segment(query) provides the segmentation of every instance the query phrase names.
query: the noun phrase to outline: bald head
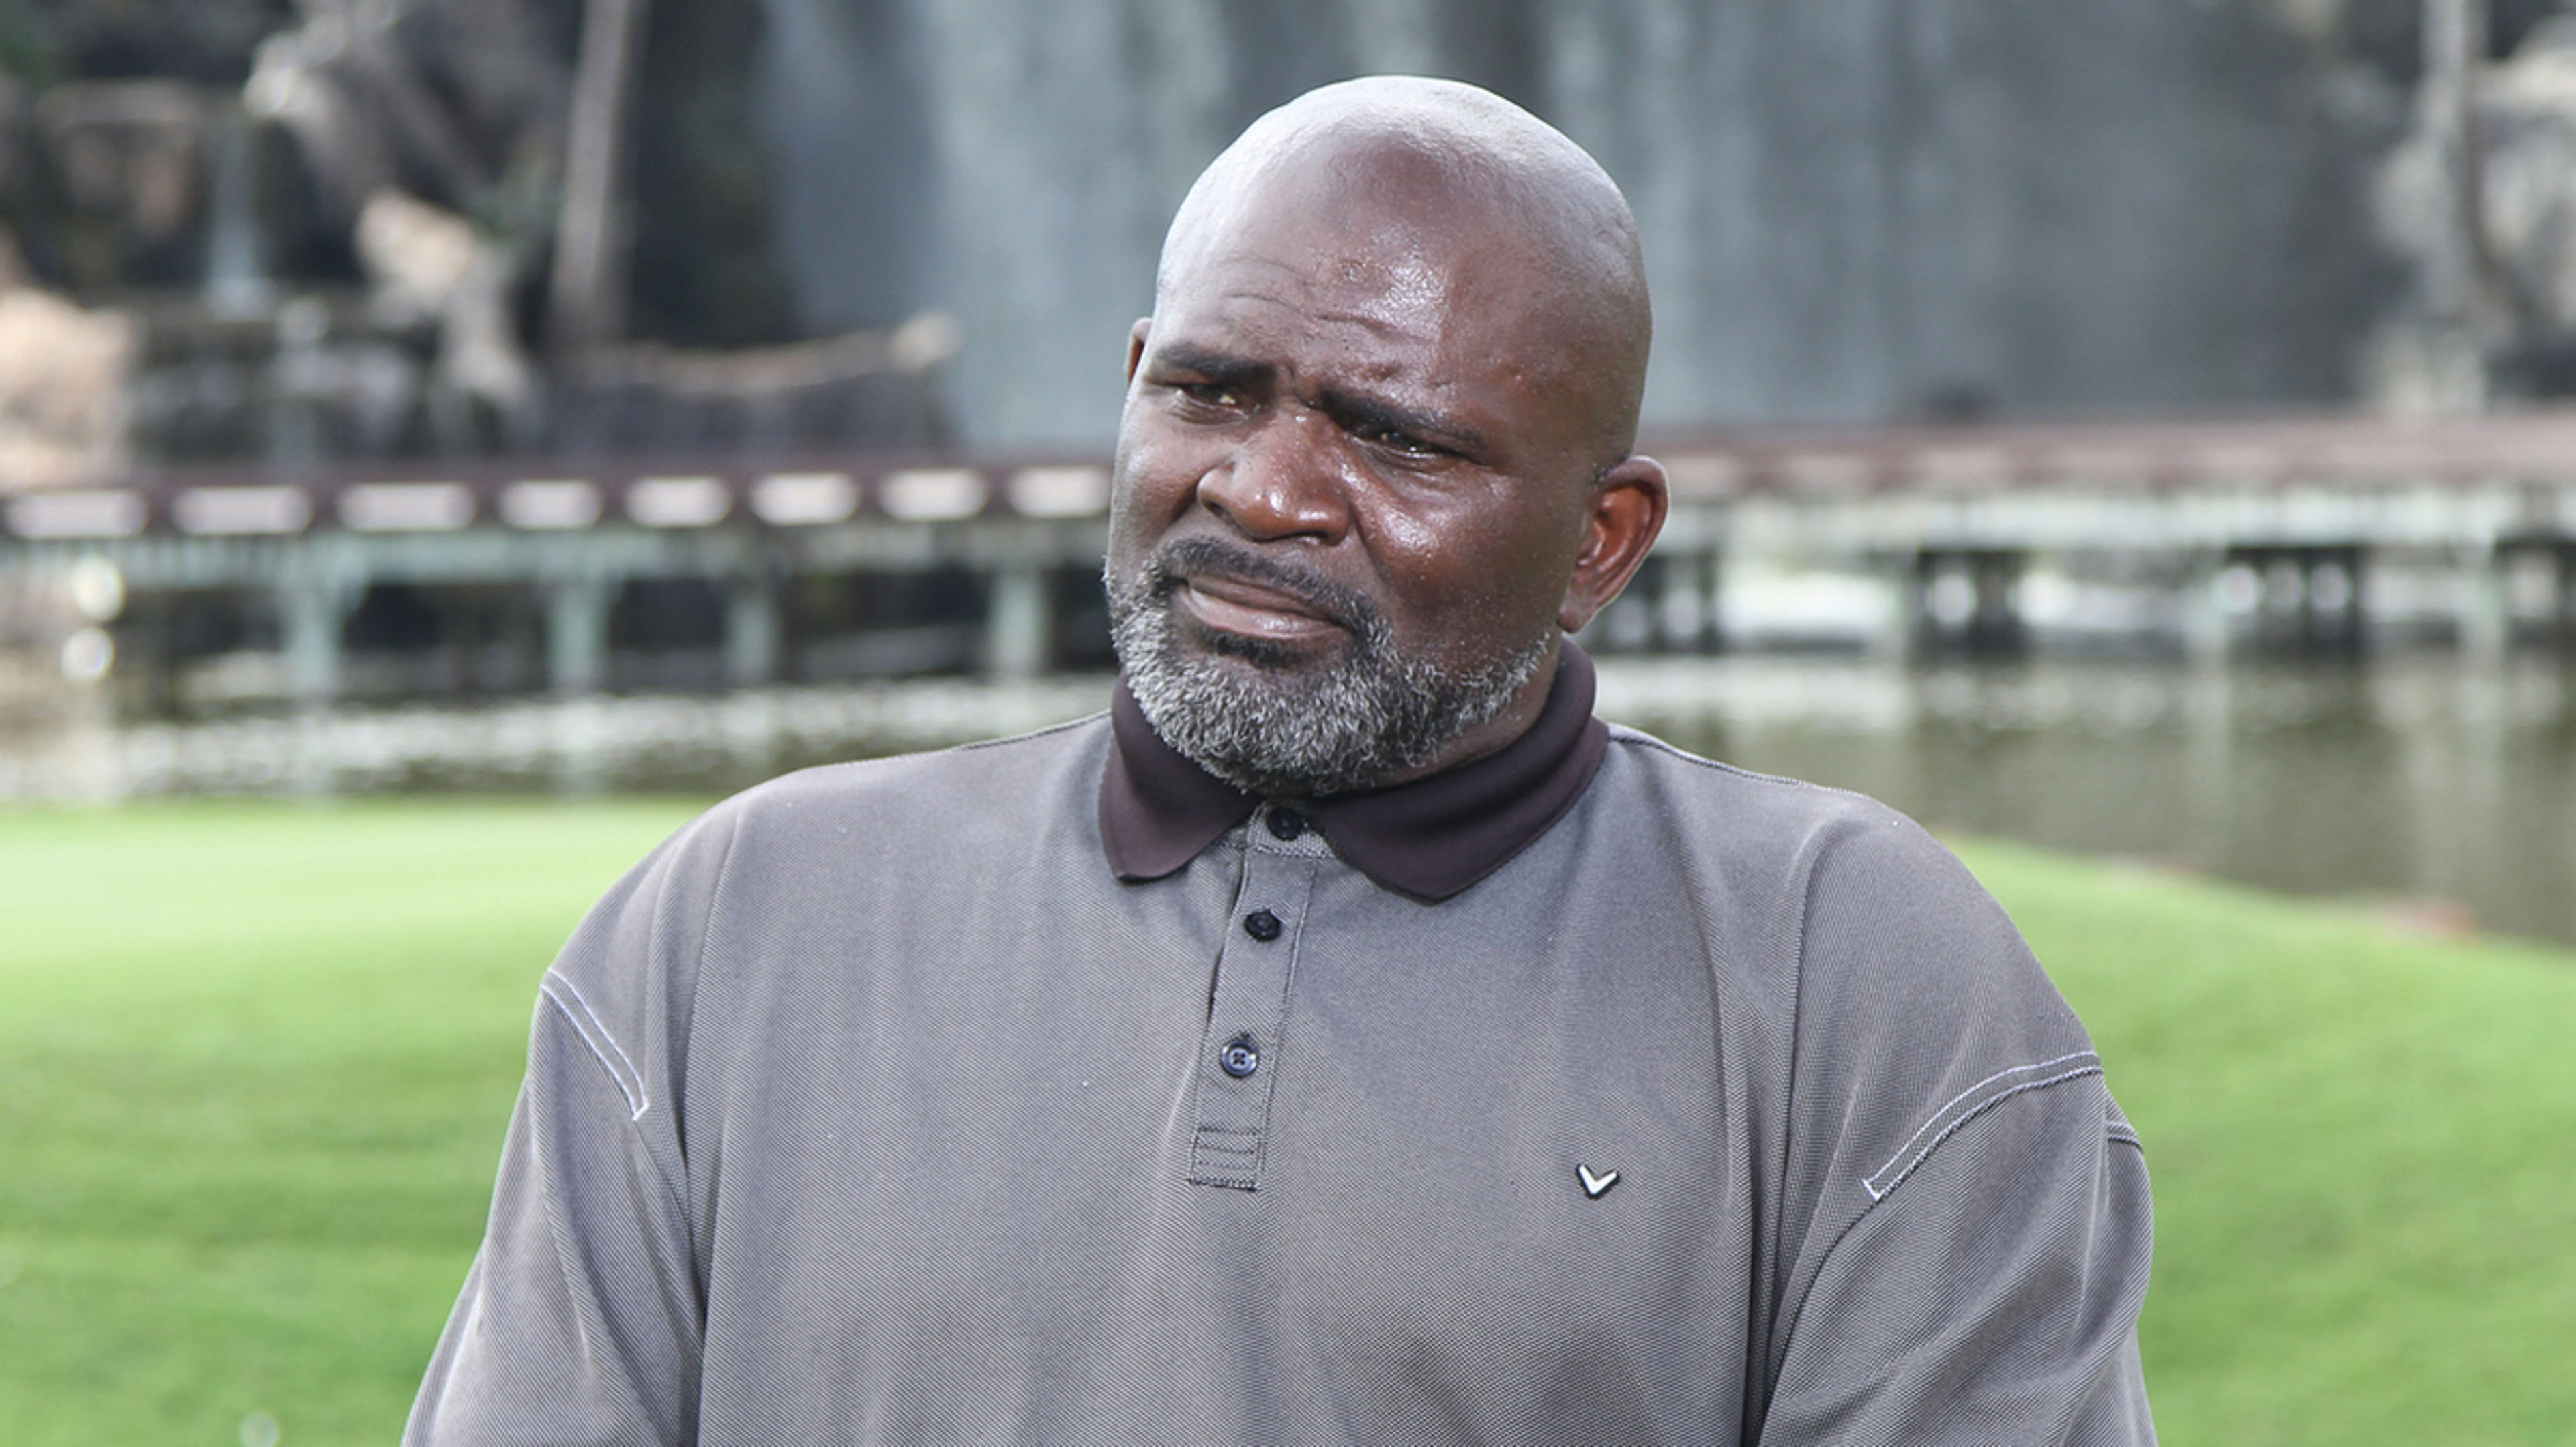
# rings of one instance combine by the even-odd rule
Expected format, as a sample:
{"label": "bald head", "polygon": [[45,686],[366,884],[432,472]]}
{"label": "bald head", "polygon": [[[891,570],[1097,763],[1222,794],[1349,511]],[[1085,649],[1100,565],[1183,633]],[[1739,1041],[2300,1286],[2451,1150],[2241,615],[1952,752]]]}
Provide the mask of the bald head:
{"label": "bald head", "polygon": [[1209,255],[1284,213],[1331,218],[1353,235],[1353,263],[1412,273],[1394,284],[1436,290],[1469,254],[1504,254],[1531,285],[1506,296],[1451,296],[1451,305],[1524,308],[1542,341],[1524,363],[1556,384],[1578,390],[1593,416],[1592,446],[1605,466],[1632,447],[1651,336],[1650,309],[1633,216],[1614,182],[1581,147],[1522,108],[1487,91],[1455,81],[1375,76],[1318,88],[1261,117],[1208,167],[1185,198],[1167,234],[1157,275],[1157,312]]}

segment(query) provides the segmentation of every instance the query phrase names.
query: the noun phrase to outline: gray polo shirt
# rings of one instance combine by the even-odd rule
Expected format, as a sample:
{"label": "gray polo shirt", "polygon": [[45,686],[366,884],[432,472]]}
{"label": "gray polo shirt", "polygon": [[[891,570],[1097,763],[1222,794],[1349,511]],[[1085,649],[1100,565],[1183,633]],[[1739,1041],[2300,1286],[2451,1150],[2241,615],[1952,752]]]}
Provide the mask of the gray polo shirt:
{"label": "gray polo shirt", "polygon": [[406,1438],[413,1443],[2127,1443],[2153,1440],[2133,1336],[2150,1260],[2147,1176],[2085,1035],[1997,907],[1934,840],[1867,799],[1736,771],[1590,719],[1590,671],[1571,653],[1547,715],[1501,771],[1544,802],[1498,832],[1490,809],[1306,810],[1153,793],[1164,772],[1101,718],[1002,743],[798,773],[738,796],[682,830],[608,893],[546,974],[485,1242],[431,1365]]}

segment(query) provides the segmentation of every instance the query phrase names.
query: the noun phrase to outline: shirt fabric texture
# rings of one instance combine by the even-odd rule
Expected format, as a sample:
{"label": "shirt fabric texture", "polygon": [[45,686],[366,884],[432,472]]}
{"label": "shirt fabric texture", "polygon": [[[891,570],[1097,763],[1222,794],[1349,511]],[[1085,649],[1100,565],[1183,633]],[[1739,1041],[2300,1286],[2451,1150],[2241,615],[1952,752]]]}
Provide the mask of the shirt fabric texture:
{"label": "shirt fabric texture", "polygon": [[2134,1335],[2150,1259],[2145,1166],[2086,1036],[1999,909],[1937,842],[1872,800],[1731,769],[1591,718],[1591,669],[1571,647],[1542,720],[1503,754],[1396,790],[1281,809],[1172,764],[1123,712],[1008,741],[801,772],[738,795],[676,834],[607,894],[545,974],[486,1238],[430,1367],[405,1438],[410,1444],[979,1442],[2023,1444],[2152,1442]]}

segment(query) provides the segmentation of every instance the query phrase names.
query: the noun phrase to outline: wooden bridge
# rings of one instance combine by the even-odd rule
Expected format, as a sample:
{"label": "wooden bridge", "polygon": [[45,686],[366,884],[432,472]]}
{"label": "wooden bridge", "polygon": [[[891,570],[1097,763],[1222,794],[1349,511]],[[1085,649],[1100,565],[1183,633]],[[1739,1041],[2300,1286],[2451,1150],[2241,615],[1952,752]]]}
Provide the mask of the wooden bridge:
{"label": "wooden bridge", "polygon": [[[0,583],[38,592],[81,577],[92,632],[111,637],[118,671],[168,695],[191,670],[230,666],[241,694],[325,698],[343,693],[711,686],[903,671],[975,669],[1011,676],[1108,663],[1097,581],[1110,479],[1103,454],[899,454],[615,463],[512,460],[362,465],[290,477],[251,470],[147,473],[113,486],[20,493],[0,501]],[[2433,640],[2485,652],[2576,638],[2576,411],[2443,421],[2338,418],[1744,434],[1649,439],[1674,479],[1674,516],[1645,573],[1589,640],[1610,652],[1804,646],[2007,651],[2033,647],[2122,646],[2215,656],[2250,646],[2349,649]]]}

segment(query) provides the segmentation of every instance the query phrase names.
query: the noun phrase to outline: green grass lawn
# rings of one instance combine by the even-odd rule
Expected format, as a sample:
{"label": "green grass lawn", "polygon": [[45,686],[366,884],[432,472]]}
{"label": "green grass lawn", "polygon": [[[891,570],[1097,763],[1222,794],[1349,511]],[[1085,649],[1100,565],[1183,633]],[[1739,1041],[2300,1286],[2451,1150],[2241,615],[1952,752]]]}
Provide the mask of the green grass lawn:
{"label": "green grass lawn", "polygon": [[2576,1443],[2576,953],[2499,940],[2448,944],[2400,937],[2361,914],[1981,842],[1961,852],[2013,915],[2096,1035],[2115,1091],[2145,1139],[2157,1196],[2157,1265],[2141,1336],[2161,1434],[2172,1443]]}
{"label": "green grass lawn", "polygon": [[0,1439],[12,1444],[235,1444],[250,1413],[271,1413],[283,1444],[391,1443],[476,1240],[522,1055],[536,976],[590,899],[691,810],[669,802],[571,808],[540,804],[196,805],[115,813],[0,815],[0,1279]]}
{"label": "green grass lawn", "polygon": [[[191,805],[102,813],[0,813],[0,1439],[10,1444],[236,1443],[251,1413],[272,1415],[285,1445],[390,1442],[477,1237],[539,969],[590,898],[690,810],[680,803]],[[1966,850],[2096,1030],[2118,1094],[2146,1137],[2158,1187],[2159,1248],[2144,1340],[2161,1429],[2176,1444],[2576,1442],[2575,955],[2504,943],[2398,939],[2362,915],[1980,842]]]}

